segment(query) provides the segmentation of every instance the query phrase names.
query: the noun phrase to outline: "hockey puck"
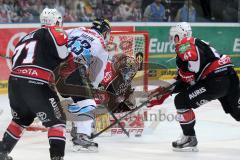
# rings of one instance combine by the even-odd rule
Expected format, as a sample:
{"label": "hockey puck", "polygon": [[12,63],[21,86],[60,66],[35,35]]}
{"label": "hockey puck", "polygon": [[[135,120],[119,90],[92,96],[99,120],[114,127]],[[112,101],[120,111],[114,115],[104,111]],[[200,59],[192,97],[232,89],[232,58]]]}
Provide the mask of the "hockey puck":
{"label": "hockey puck", "polygon": [[139,134],[136,134],[135,137],[141,137],[143,135]]}

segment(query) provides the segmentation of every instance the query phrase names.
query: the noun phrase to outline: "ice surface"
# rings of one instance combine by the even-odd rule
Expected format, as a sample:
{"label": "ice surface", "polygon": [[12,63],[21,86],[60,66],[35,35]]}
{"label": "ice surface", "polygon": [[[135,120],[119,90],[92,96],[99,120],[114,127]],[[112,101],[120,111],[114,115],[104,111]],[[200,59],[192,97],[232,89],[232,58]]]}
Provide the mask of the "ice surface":
{"label": "ice surface", "polygon": [[[123,136],[119,137],[102,137],[95,139],[99,144],[99,153],[75,153],[71,151],[71,142],[67,141],[65,160],[194,160],[240,160],[240,124],[232,119],[229,115],[226,115],[217,101],[213,101],[196,110],[196,116],[197,120],[196,127],[196,131],[199,142],[199,153],[185,153],[173,152],[171,149],[171,141],[175,140],[181,133],[180,127],[176,121],[160,121],[153,133],[149,134],[149,133],[137,138],[133,137],[128,138]],[[47,133],[37,132],[26,132],[11,154],[15,160],[49,160]],[[3,113],[0,116],[0,133],[1,137],[11,118],[10,113],[8,99],[6,95],[0,95],[0,110],[3,109]],[[166,103],[160,107],[166,110],[166,115],[175,114],[175,110],[173,104],[173,97],[172,97],[166,101]]]}

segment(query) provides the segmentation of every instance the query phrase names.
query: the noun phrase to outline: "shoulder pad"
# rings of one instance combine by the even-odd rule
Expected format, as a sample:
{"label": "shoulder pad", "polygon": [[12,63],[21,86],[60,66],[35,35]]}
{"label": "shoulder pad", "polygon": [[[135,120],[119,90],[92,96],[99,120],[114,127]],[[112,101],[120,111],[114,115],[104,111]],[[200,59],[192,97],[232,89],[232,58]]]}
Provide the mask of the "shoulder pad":
{"label": "shoulder pad", "polygon": [[49,30],[53,36],[53,37],[58,45],[60,46],[68,44],[67,43],[68,37],[66,33],[62,28],[54,27],[50,27]]}
{"label": "shoulder pad", "polygon": [[183,38],[180,42],[181,43],[187,43],[188,42],[194,44],[195,42],[195,38],[191,37],[187,37]]}

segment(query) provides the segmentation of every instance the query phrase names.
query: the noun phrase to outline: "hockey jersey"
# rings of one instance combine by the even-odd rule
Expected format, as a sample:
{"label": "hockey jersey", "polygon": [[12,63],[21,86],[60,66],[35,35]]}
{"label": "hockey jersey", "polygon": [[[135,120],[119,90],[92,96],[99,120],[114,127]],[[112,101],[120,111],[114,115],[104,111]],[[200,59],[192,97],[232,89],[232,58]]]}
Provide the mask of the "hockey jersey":
{"label": "hockey jersey", "polygon": [[39,81],[45,83],[54,82],[54,73],[55,69],[59,66],[61,62],[65,61],[65,60],[70,54],[67,48],[67,36],[64,31],[60,28],[56,27],[43,27],[30,33],[23,37],[16,46],[12,60],[12,70],[10,75],[16,77],[22,78]]}
{"label": "hockey jersey", "polygon": [[197,38],[189,37],[191,38],[185,38],[180,41],[176,46],[176,54],[177,52],[176,62],[178,69],[178,75],[182,80],[184,82],[191,83],[189,84],[194,83],[209,76],[212,73],[217,73],[225,70],[230,66],[234,66],[231,62],[231,58],[228,56],[224,55],[220,55],[215,49],[205,42]]}
{"label": "hockey jersey", "polygon": [[77,28],[66,30],[66,31],[68,35],[68,50],[72,52],[74,57],[76,58],[80,57],[83,58],[86,64],[86,68],[88,69],[89,73],[89,78],[95,88],[97,88],[99,84],[102,80],[104,77],[104,70],[106,66],[108,59],[109,54],[106,50],[105,42],[103,36],[96,31],[91,29],[83,28],[85,27],[79,27],[81,28]]}

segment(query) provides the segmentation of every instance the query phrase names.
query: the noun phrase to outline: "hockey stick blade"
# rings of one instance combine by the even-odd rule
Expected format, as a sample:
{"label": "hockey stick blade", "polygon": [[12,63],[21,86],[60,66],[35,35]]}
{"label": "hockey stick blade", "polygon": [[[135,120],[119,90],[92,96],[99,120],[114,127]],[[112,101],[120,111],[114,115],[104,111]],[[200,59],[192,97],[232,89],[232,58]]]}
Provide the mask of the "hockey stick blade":
{"label": "hockey stick blade", "polygon": [[[149,99],[145,101],[137,107],[126,114],[120,118],[116,121],[114,122],[104,129],[97,133],[92,135],[91,137],[92,139],[97,137],[109,129],[113,126],[119,123],[121,123],[119,122],[125,118],[138,110],[143,107],[147,105],[151,100],[152,99]],[[165,88],[162,92],[156,95],[157,96],[162,95],[167,93],[175,86],[180,82],[178,81],[175,82],[169,86]]]}

